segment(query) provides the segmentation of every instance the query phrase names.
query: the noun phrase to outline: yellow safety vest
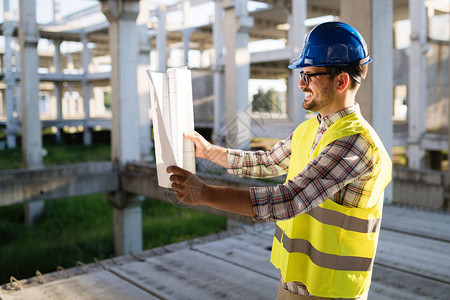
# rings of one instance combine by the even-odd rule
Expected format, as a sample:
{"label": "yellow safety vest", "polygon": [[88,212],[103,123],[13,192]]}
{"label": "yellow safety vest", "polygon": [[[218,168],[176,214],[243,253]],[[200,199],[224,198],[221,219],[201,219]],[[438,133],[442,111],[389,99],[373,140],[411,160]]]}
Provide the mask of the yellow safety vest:
{"label": "yellow safety vest", "polygon": [[374,149],[374,160],[379,162],[374,165],[372,181],[373,189],[369,199],[364,203],[360,203],[358,208],[346,207],[328,199],[308,213],[301,214],[291,219],[277,222],[272,248],[271,261],[280,271],[285,282],[298,281],[304,283],[311,295],[320,297],[341,298],[354,298],[362,296],[368,293],[371,281],[372,269],[377,246],[382,213],[383,199],[383,191],[391,179],[392,163],[379,137],[370,125],[359,114],[353,113],[338,120],[326,131],[313,152],[311,151],[319,124],[315,118],[300,124],[294,133],[291,146],[291,156],[287,180],[291,180],[301,172],[313,158],[317,157],[320,152],[330,143],[343,137],[358,134],[364,135],[371,143]]}

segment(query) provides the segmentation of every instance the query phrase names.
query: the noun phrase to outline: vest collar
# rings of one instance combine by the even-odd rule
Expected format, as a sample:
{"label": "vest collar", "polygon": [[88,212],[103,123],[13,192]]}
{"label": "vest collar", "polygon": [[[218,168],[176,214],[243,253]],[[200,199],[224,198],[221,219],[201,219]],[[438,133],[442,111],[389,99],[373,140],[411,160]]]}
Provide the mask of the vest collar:
{"label": "vest collar", "polygon": [[320,127],[325,127],[325,129],[327,129],[332,125],[339,119],[347,115],[354,113],[360,113],[360,108],[358,103],[355,103],[354,105],[327,116],[323,116],[319,114],[317,115],[317,119],[320,125]]}

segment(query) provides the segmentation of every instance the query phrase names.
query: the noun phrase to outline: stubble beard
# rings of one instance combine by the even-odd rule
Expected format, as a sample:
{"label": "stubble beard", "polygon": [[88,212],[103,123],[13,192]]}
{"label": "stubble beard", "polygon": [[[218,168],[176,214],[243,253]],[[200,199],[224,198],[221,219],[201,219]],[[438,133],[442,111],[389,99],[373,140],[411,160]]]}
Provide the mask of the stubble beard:
{"label": "stubble beard", "polygon": [[[318,112],[323,108],[331,104],[332,103],[334,98],[333,93],[331,86],[323,90],[321,94],[320,99],[314,98],[310,101],[308,102],[304,101],[302,104],[303,109],[315,112]],[[311,90],[305,88],[304,92],[311,92]]]}

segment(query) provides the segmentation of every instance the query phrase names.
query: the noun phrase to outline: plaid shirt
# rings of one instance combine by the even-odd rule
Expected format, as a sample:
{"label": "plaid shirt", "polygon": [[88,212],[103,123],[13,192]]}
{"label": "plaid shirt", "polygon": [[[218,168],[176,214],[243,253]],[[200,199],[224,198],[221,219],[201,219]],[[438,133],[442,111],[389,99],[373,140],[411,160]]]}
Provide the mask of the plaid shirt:
{"label": "plaid shirt", "polygon": [[[371,178],[374,164],[373,145],[360,134],[341,138],[327,145],[319,155],[308,163],[308,164],[297,176],[285,183],[268,187],[250,187],[250,196],[257,221],[273,221],[289,219],[299,214],[309,212],[329,198],[342,205],[349,207],[359,207],[359,203],[367,203],[373,188],[367,181]],[[269,151],[252,151],[228,150],[228,172],[239,176],[260,178],[277,176],[287,174],[291,153],[291,144],[293,133],[288,138],[279,142]],[[360,113],[359,104],[355,105],[325,117],[318,115],[319,128],[311,151],[313,151],[327,129],[340,118],[352,113]],[[283,286],[291,292],[298,294],[309,295],[303,283],[295,282],[284,283],[282,279]]]}

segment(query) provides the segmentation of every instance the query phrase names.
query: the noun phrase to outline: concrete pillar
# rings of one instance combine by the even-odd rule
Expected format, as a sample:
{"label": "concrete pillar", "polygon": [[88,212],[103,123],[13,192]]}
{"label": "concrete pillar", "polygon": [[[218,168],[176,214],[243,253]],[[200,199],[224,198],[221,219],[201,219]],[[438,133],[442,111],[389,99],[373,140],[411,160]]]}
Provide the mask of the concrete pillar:
{"label": "concrete pillar", "polygon": [[221,24],[223,17],[223,10],[221,6],[221,0],[215,0],[215,17],[213,27],[214,60],[212,60],[214,75],[213,79],[214,89],[214,124],[213,139],[216,144],[224,146],[225,144],[225,120],[224,116],[225,106],[224,70],[222,61],[223,57],[223,44],[224,46]]}
{"label": "concrete pillar", "polygon": [[[14,51],[15,63],[15,71],[20,73],[21,63],[21,52],[20,47],[16,47],[15,47]],[[20,46],[20,42],[19,45]]]}
{"label": "concrete pillar", "polygon": [[53,10],[54,22],[61,22],[62,20],[62,16],[60,10],[60,1],[62,0],[53,0]]}
{"label": "concrete pillar", "polygon": [[[22,94],[19,83],[18,85],[17,83],[14,88],[15,96],[14,102],[16,106],[15,112],[16,111],[17,113],[17,119],[21,120],[22,118],[22,106],[21,97]],[[19,127],[19,132],[20,130],[20,128],[21,124]]]}
{"label": "concrete pillar", "polygon": [[205,47],[206,47],[205,42],[201,42],[200,45],[199,49],[200,51],[200,68],[203,69],[204,69],[206,65],[205,63],[205,59],[204,55],[206,50]]}
{"label": "concrete pillar", "polygon": [[124,207],[114,207],[113,211],[114,231],[114,243],[116,255],[125,255],[131,253],[141,252],[143,248],[142,233],[142,211],[141,207],[145,197],[142,196],[126,195],[122,192],[117,192],[116,195],[122,197],[121,202],[124,199],[130,199],[130,202]]}
{"label": "concrete pillar", "polygon": [[247,0],[239,0],[235,1],[223,1],[222,6],[225,12],[223,25],[224,33],[224,40],[226,49],[225,70],[225,117],[227,133],[226,142],[226,146],[232,148],[249,149],[251,134],[251,124],[250,109],[248,93],[248,83],[250,76],[250,54],[248,50],[249,33],[253,25],[253,18],[247,14]]}
{"label": "concrete pillar", "polygon": [[91,61],[91,55],[92,55],[91,51],[88,47],[89,42],[86,34],[82,34],[82,38],[81,38],[83,46],[82,55],[82,64],[84,72],[82,80],[83,107],[84,113],[84,120],[83,141],[84,145],[88,145],[92,144],[92,128],[89,127],[90,113],[90,100],[91,96],[90,92],[91,88],[89,81],[87,79],[89,72],[89,65]]}
{"label": "concrete pillar", "polygon": [[[371,10],[372,0],[341,0],[340,9],[340,20],[356,28],[363,36],[368,46],[370,55],[372,55],[372,17]],[[359,89],[355,99],[360,105],[362,114],[367,121],[372,124],[372,82],[373,84],[372,75],[373,72],[372,65],[369,65],[369,71],[366,78]]]}
{"label": "concrete pillar", "polygon": [[[372,19],[377,21],[372,23],[372,30],[371,53],[373,60],[370,67],[372,71],[372,125],[377,132],[390,156],[392,159],[393,139],[393,124],[392,120],[393,112],[394,86],[393,69],[394,65],[393,60],[393,51],[394,47],[393,42],[393,0],[372,0]],[[391,182],[385,190],[385,203],[393,203],[393,183]]]}
{"label": "concrete pillar", "polygon": [[[127,162],[140,161],[139,140],[139,100],[137,90],[137,73],[139,50],[139,33],[136,21],[139,11],[139,1],[109,0],[102,2],[102,11],[110,22],[109,31],[111,62],[112,67],[111,72],[112,128],[111,132],[112,146],[112,160],[118,163],[121,170]],[[116,255],[120,255],[142,251],[141,198],[119,190],[109,198],[114,206],[114,221],[115,249]]]}
{"label": "concrete pillar", "polygon": [[[11,47],[12,35],[16,27],[13,22],[4,20],[6,21],[3,24],[3,32],[5,41],[4,68],[4,79],[6,86],[5,91],[6,113],[7,118],[6,123],[6,142],[8,148],[16,148],[16,137],[17,129],[15,123],[14,111],[16,98],[15,100],[13,93],[16,85],[16,80],[14,75],[12,71],[12,51]],[[5,10],[5,19],[9,14],[9,10]],[[6,5],[9,0],[5,1],[5,8],[7,7]]]}
{"label": "concrete pillar", "polygon": [[183,21],[183,27],[186,28],[190,26],[189,18],[190,14],[191,1],[189,0],[182,0]]}
{"label": "concrete pillar", "polygon": [[190,10],[191,2],[190,0],[183,0],[182,2],[183,22],[183,26],[184,30],[182,31],[183,51],[183,61],[184,66],[188,66],[188,55],[190,47],[190,39],[193,29],[189,29],[190,24],[189,23]]}
{"label": "concrete pillar", "polygon": [[189,29],[184,29],[182,32],[183,50],[183,60],[184,66],[188,66],[189,64],[188,60],[188,56],[190,48],[190,38],[193,31],[193,29],[187,28]]}
{"label": "concrete pillar", "polygon": [[68,82],[65,88],[65,89],[67,93],[63,93],[63,99],[62,104],[63,116],[65,113],[66,117],[70,117],[72,115],[73,107],[73,84],[70,82]]}
{"label": "concrete pillar", "polygon": [[425,3],[422,1],[409,1],[409,14],[411,22],[411,43],[407,53],[409,57],[409,72],[408,91],[407,95],[408,99],[408,145],[407,149],[408,165],[411,168],[423,168],[425,152],[421,145],[421,140],[425,131],[426,94],[427,80],[426,66],[427,38],[427,24]]}
{"label": "concrete pillar", "polygon": [[[393,4],[392,0],[343,0],[341,3],[341,20],[355,27],[363,36],[369,48],[369,53],[373,60],[369,67],[368,73],[359,90],[356,97],[356,101],[360,104],[363,116],[369,121],[377,132],[390,156],[392,157],[393,137],[392,111],[393,107],[393,33],[392,25],[393,21]],[[385,189],[385,202],[389,203],[393,201],[392,183]]]}
{"label": "concrete pillar", "polygon": [[[450,210],[450,154],[448,154],[447,153],[448,167],[448,168],[446,176],[446,188],[445,197],[447,200],[447,210]],[[447,127],[448,135],[448,152],[450,153],[450,123],[448,129]],[[450,120],[450,109],[447,110],[448,114],[448,120]],[[450,60],[448,60],[449,70],[450,68]],[[449,104],[449,109],[450,107],[450,102]]]}
{"label": "concrete pillar", "polygon": [[[291,62],[298,57],[303,49],[304,39],[306,32],[305,21],[307,17],[307,0],[291,0],[291,5],[292,9],[288,19],[290,25],[288,35],[288,46],[291,51]],[[299,73],[299,69],[288,70],[288,106],[287,108],[289,117],[294,125],[299,124],[305,120],[305,112],[302,106],[304,95],[303,91],[297,87],[300,80]]]}
{"label": "concrete pillar", "polygon": [[[19,37],[21,62],[20,75],[21,80],[20,85],[22,93],[22,145],[23,159],[22,163],[25,168],[35,169],[43,167],[41,124],[39,116],[38,96],[39,92],[38,63],[37,47],[39,36],[36,20],[36,5],[35,0],[19,0],[20,11],[19,26]],[[38,216],[42,213],[44,205],[44,201],[37,201],[33,202],[29,202],[25,204],[25,214],[27,223],[32,225]]]}
{"label": "concrete pillar", "polygon": [[152,122],[149,116],[150,102],[149,86],[148,77],[146,71],[148,69],[150,62],[150,49],[151,51],[150,40],[147,31],[147,23],[149,19],[149,13],[146,7],[146,0],[140,0],[140,12],[137,19],[139,34],[139,51],[137,75],[137,86],[139,101],[139,124],[140,160],[143,162],[152,162],[153,160]]}
{"label": "concrete pillar", "polygon": [[56,73],[60,73],[62,69],[61,68],[61,60],[62,62],[61,55],[60,47],[61,43],[61,40],[54,40],[53,42],[55,50],[54,49],[53,64],[54,72]]}
{"label": "concrete pillar", "polygon": [[[73,53],[71,52],[67,52],[69,53],[66,53],[67,60],[67,64],[66,69],[67,67],[67,73],[69,74],[73,74],[74,72],[74,64]],[[72,48],[70,42],[68,46],[69,50],[67,51],[71,51],[70,49]]]}
{"label": "concrete pillar", "polygon": [[4,22],[11,21],[13,20],[12,12],[10,10],[10,0],[3,0],[3,6],[4,18]]}
{"label": "concrete pillar", "polygon": [[[6,107],[5,94],[5,90],[0,89],[0,115],[6,114]],[[2,59],[4,58],[0,57],[1,60],[4,60]]]}
{"label": "concrete pillar", "polygon": [[[56,119],[59,121],[63,119],[62,107],[63,91],[63,86],[62,82],[54,82],[54,93],[56,100]],[[58,126],[56,134],[56,139],[57,143],[61,143],[62,137],[62,128]]]}
{"label": "concrete pillar", "polygon": [[166,24],[166,7],[161,5],[160,5],[158,9],[158,25],[157,29],[156,42],[158,60],[158,66],[157,68],[158,72],[162,72],[165,73],[167,69],[167,34],[165,26]]}
{"label": "concrete pillar", "polygon": [[24,166],[28,168],[38,168],[42,167],[42,148],[41,125],[39,117],[38,95],[39,93],[39,79],[37,71],[38,65],[37,45],[39,38],[38,28],[36,22],[36,9],[35,0],[20,0],[19,41],[21,49],[21,71],[20,69],[22,97],[22,137]]}
{"label": "concrete pillar", "polygon": [[[59,81],[54,83],[54,93],[56,101],[56,120],[62,120],[63,118],[62,108],[63,90],[63,83]],[[53,66],[53,73],[61,73],[62,69],[61,64],[62,60],[60,48],[61,40],[53,40],[54,47]],[[62,133],[63,129],[58,126],[55,134],[56,142],[61,144],[62,140]],[[55,12],[56,14],[56,7]],[[56,22],[56,15],[55,20]],[[55,0],[58,1],[60,0]]]}

